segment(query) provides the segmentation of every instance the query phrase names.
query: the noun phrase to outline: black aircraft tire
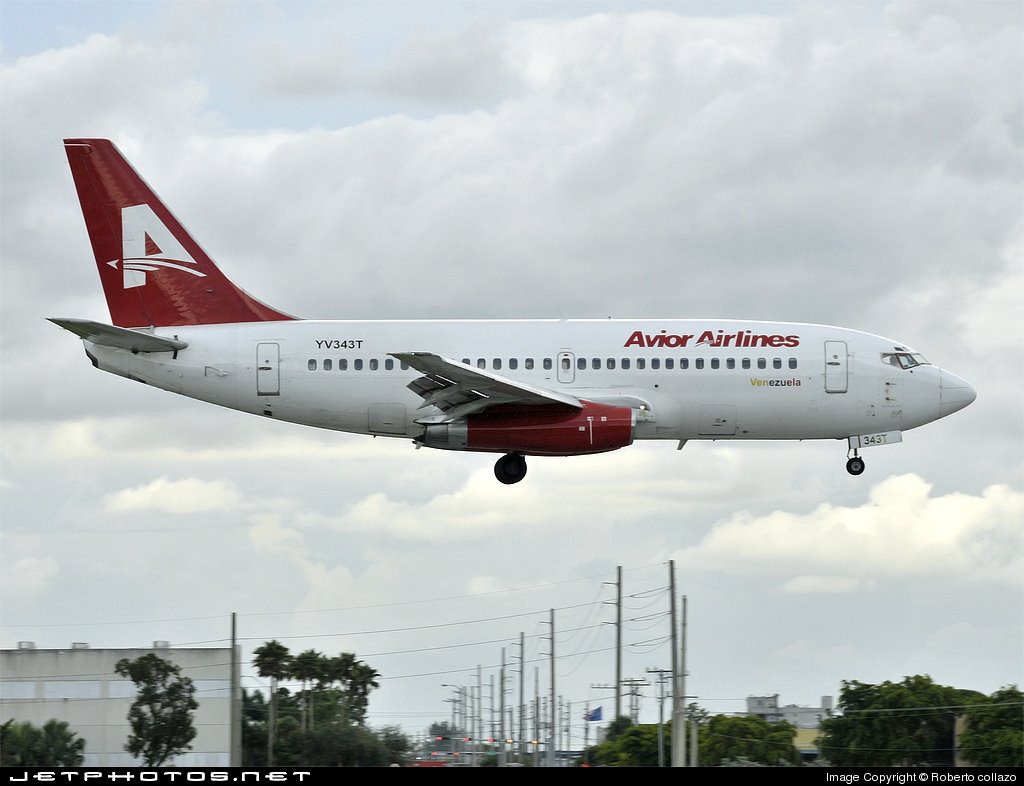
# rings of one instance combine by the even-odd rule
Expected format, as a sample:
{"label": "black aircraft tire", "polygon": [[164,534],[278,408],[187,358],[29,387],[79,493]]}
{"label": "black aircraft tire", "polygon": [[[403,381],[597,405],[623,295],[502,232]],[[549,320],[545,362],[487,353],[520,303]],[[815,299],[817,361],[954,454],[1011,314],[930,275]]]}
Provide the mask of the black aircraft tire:
{"label": "black aircraft tire", "polygon": [[846,468],[851,475],[857,476],[863,473],[865,469],[865,464],[864,460],[858,457],[855,457],[848,460]]}
{"label": "black aircraft tire", "polygon": [[510,453],[500,458],[495,464],[494,470],[495,476],[501,483],[508,485],[517,483],[525,477],[527,470],[527,465],[524,457],[520,454],[514,453]]}

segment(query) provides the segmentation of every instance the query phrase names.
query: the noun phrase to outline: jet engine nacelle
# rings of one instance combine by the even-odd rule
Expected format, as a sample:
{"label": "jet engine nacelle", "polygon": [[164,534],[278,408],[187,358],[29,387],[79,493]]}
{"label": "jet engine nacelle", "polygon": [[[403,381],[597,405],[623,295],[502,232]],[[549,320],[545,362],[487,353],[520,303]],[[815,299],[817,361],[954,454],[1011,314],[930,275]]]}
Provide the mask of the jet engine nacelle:
{"label": "jet engine nacelle", "polygon": [[451,450],[517,453],[533,455],[566,456],[607,452],[630,445],[634,440],[637,420],[636,413],[632,408],[584,401],[582,410],[558,406],[536,406],[496,407],[483,413],[471,415],[447,423],[426,425],[424,434],[418,441],[429,447]]}

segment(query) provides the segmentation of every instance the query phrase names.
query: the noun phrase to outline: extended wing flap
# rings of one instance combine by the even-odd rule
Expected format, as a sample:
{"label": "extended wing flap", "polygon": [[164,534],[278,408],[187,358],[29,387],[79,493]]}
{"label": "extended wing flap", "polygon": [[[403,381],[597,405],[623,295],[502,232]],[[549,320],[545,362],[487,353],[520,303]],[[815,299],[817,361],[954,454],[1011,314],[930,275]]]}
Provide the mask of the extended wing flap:
{"label": "extended wing flap", "polygon": [[188,346],[187,342],[86,320],[62,318],[47,318],[53,323],[95,344],[138,352],[171,352],[184,349]]}
{"label": "extended wing flap", "polygon": [[452,417],[478,412],[498,404],[521,404],[525,405],[558,404],[581,410],[583,406],[578,398],[561,392],[516,381],[428,352],[391,353],[391,355],[425,375],[411,382],[407,387],[425,400],[423,406],[433,406]]}

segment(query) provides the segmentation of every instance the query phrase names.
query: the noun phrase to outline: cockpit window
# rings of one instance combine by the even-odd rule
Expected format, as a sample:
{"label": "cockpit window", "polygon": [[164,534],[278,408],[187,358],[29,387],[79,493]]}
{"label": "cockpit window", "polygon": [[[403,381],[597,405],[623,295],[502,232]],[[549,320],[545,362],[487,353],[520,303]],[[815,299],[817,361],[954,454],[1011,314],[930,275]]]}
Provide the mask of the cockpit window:
{"label": "cockpit window", "polygon": [[928,361],[919,353],[902,352],[895,352],[891,353],[882,353],[882,361],[904,369],[910,369],[920,365],[930,365]]}

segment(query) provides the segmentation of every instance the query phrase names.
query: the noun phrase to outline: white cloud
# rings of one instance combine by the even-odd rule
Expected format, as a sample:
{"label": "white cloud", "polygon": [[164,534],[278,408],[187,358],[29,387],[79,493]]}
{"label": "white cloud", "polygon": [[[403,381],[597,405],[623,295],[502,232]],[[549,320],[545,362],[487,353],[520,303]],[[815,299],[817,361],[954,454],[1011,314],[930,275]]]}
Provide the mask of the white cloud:
{"label": "white cloud", "polygon": [[[1024,299],[1024,216],[1002,248],[1004,267],[1000,274],[977,289],[966,288],[960,292],[960,310],[958,321],[963,325],[965,341],[973,352],[981,353],[987,362],[1005,364],[1007,360],[1019,364],[1024,358],[1024,336],[1019,329],[992,330],[993,324],[1012,326],[1020,322],[1021,304]],[[1014,389],[1019,398],[1019,385],[1013,384]],[[943,304],[948,311],[952,303]],[[1019,383],[1019,374],[1013,378]]]}
{"label": "white cloud", "polygon": [[161,477],[145,485],[118,491],[105,495],[103,501],[104,507],[108,512],[119,513],[154,511],[182,514],[236,510],[242,505],[242,497],[232,481],[206,481],[195,478],[176,480]]}
{"label": "white cloud", "polygon": [[306,552],[304,540],[301,533],[282,524],[278,515],[254,515],[252,521],[253,525],[250,530],[250,539],[253,545],[258,549],[270,552],[287,554],[293,557],[303,558]]}
{"label": "white cloud", "polygon": [[826,503],[806,514],[777,511],[760,517],[741,512],[712,528],[699,545],[679,553],[681,560],[691,568],[725,570],[732,573],[797,574],[783,583],[787,592],[822,592],[857,591],[867,582],[898,577],[923,577],[972,582],[992,582],[1016,586],[1024,582],[1024,564],[1020,525],[1024,517],[1024,493],[1001,485],[987,487],[979,497],[957,492],[932,498],[929,484],[914,474],[887,478],[872,489],[869,502],[859,507],[837,507]]}
{"label": "white cloud", "polygon": [[793,593],[823,594],[834,593],[838,594],[854,592],[864,589],[867,584],[863,579],[846,576],[808,575],[800,575],[785,582],[782,587],[783,591]]}
{"label": "white cloud", "polygon": [[136,414],[5,424],[3,450],[6,460],[28,465],[56,465],[91,460],[121,461],[133,465],[245,465],[275,460],[280,462],[308,458],[328,462],[359,461],[388,454],[395,445],[333,433],[256,420],[247,414],[241,423],[259,426],[255,428],[239,428],[238,414],[167,396],[150,389],[142,389],[143,399],[135,400]]}
{"label": "white cloud", "polygon": [[1,595],[11,599],[25,599],[35,595],[42,595],[52,584],[54,579],[58,577],[59,571],[57,563],[49,558],[23,557],[18,559],[11,565],[4,567],[2,581],[3,587]]}

